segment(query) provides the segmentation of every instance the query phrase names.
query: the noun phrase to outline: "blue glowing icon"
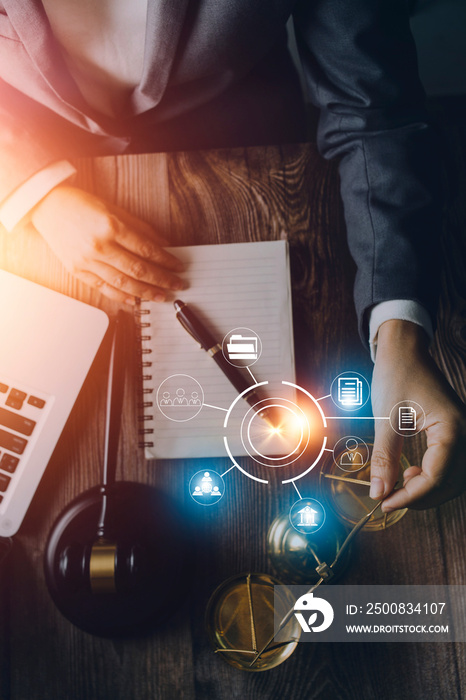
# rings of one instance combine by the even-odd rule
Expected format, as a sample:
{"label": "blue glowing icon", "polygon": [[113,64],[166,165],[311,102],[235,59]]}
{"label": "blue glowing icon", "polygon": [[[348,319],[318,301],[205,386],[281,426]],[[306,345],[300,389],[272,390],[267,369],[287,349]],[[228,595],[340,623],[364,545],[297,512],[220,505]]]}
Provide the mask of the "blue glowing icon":
{"label": "blue glowing icon", "polygon": [[225,486],[223,478],[217,472],[210,470],[203,470],[198,472],[191,478],[189,487],[190,495],[195,502],[205,506],[215,505],[223,496],[225,491]]}
{"label": "blue glowing icon", "polygon": [[294,529],[303,534],[312,534],[318,531],[324,524],[326,516],[324,508],[320,502],[312,498],[304,498],[294,503],[290,510],[289,518],[290,522]]}
{"label": "blue glowing icon", "polygon": [[347,411],[353,411],[358,410],[366,404],[370,396],[370,387],[366,378],[357,372],[353,371],[346,371],[337,376],[332,382],[330,389],[330,395],[334,403],[337,407]]}
{"label": "blue glowing icon", "polygon": [[351,406],[358,407],[362,405],[362,381],[356,377],[347,377],[338,377],[338,401],[343,406]]}

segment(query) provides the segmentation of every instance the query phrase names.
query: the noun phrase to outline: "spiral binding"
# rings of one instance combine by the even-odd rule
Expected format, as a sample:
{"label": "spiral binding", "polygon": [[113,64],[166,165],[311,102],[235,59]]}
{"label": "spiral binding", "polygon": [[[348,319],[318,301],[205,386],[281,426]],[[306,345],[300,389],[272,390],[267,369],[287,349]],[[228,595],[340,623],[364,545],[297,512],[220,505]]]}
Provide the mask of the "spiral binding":
{"label": "spiral binding", "polygon": [[141,318],[150,314],[150,310],[141,307],[141,300],[137,300],[134,312],[136,327],[139,332],[137,339],[140,349],[141,358],[139,363],[141,388],[140,386],[141,401],[138,405],[138,410],[141,411],[138,417],[139,426],[138,431],[139,439],[138,444],[140,448],[149,448],[154,446],[154,441],[146,437],[154,434],[154,428],[143,427],[145,422],[153,420],[153,414],[147,411],[153,407],[153,401],[144,398],[153,393],[153,388],[144,385],[143,383],[152,381],[152,374],[145,371],[152,367],[152,362],[148,359],[143,359],[143,357],[152,354],[152,349],[143,346],[143,343],[151,340],[151,335],[147,333],[146,329],[150,328],[150,322],[142,320]]}

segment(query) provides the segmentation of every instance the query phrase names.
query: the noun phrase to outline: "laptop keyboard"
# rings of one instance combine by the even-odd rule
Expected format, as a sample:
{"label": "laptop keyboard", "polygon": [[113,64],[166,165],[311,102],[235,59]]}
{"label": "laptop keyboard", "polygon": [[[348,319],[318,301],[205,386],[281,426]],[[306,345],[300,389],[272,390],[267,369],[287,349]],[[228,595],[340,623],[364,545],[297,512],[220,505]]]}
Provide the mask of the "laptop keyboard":
{"label": "laptop keyboard", "polygon": [[13,490],[14,485],[22,471],[22,467],[28,459],[29,449],[36,440],[46,419],[52,400],[51,396],[26,386],[22,383],[10,380],[4,377],[0,377],[0,506]]}

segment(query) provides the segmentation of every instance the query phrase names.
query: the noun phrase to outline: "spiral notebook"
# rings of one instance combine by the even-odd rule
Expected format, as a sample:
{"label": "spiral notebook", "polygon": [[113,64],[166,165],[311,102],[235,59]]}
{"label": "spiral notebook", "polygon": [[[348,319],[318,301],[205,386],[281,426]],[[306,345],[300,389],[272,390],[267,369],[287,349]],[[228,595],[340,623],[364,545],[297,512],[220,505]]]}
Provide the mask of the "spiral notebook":
{"label": "spiral notebook", "polygon": [[[260,357],[246,371],[252,383],[267,381],[266,391],[270,387],[280,385],[281,394],[292,399],[294,390],[282,381],[295,382],[294,354],[288,245],[286,241],[263,242],[178,247],[170,250],[188,264],[185,276],[189,283],[188,289],[175,295],[165,303],[142,302],[140,311],[144,401],[145,414],[142,418],[141,438],[147,459],[225,456],[224,423],[227,411],[237,397],[237,392],[212,359],[183,328],[175,316],[174,299],[178,296],[192,307],[219,344],[229,334],[229,344],[233,353],[254,355],[260,342]],[[239,417],[234,417],[227,427],[234,436],[240,430]],[[233,440],[235,457],[247,453],[240,440]],[[275,449],[270,445],[271,455]]]}

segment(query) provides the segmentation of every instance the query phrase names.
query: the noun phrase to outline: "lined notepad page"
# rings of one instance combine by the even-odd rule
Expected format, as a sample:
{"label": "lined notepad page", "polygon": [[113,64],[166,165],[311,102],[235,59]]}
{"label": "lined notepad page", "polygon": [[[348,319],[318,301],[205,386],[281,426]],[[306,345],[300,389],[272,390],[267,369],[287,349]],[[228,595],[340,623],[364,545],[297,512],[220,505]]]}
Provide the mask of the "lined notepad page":
{"label": "lined notepad page", "polygon": [[[226,334],[236,328],[248,328],[259,336],[262,344],[262,355],[250,368],[257,382],[264,381],[280,383],[284,380],[294,382],[295,376],[288,246],[286,241],[264,242],[180,247],[168,249],[189,265],[184,276],[189,282],[189,289],[175,294],[165,303],[142,302],[142,309],[150,309],[150,314],[141,317],[144,322],[150,321],[150,328],[145,328],[143,346],[152,352],[143,356],[143,360],[150,360],[152,366],[144,370],[145,401],[153,404],[146,412],[153,418],[145,421],[144,428],[154,431],[145,435],[147,442],[153,442],[153,447],[146,447],[146,459],[225,456],[223,425],[227,409],[237,396],[237,392],[213,360],[184,329],[176,318],[173,302],[176,297],[189,304],[220,345]],[[170,402],[174,394],[172,389],[179,386],[189,398],[193,384],[190,376],[202,386],[204,404],[197,415],[189,420],[180,422],[169,418],[160,410],[157,400],[163,401],[163,388],[169,386]],[[228,424],[230,431],[240,430],[241,420],[237,426]],[[246,454],[239,446],[234,456]],[[170,382],[160,385],[174,375]],[[177,412],[170,409],[172,417]],[[292,389],[287,394],[293,396]]]}

